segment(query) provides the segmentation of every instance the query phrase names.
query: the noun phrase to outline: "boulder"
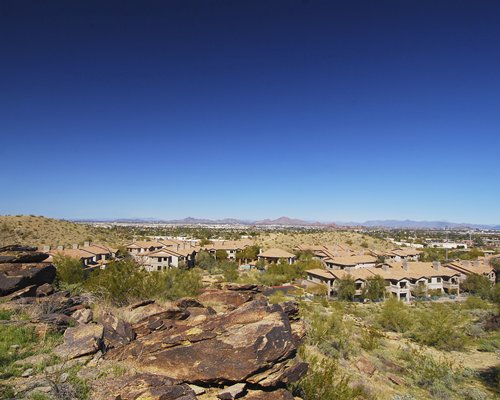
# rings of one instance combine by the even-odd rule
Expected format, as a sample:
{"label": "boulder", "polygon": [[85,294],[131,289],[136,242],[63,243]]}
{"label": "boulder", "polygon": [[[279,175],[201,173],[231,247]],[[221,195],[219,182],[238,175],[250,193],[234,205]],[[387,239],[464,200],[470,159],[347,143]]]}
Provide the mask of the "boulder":
{"label": "boulder", "polygon": [[93,318],[93,314],[92,310],[83,308],[85,309],[79,309],[74,312],[71,316],[80,324],[86,324],[91,322]]}
{"label": "boulder", "polygon": [[175,306],[167,307],[163,307],[156,303],[151,302],[143,305],[136,305],[128,307],[124,314],[125,319],[132,324],[146,323],[160,319],[185,319],[190,315],[185,310]]}
{"label": "boulder", "polygon": [[232,283],[228,283],[223,287],[227,290],[238,291],[244,291],[248,292],[251,291],[256,292],[260,292],[262,288],[258,286],[260,285],[254,284],[244,284]]}
{"label": "boulder", "polygon": [[287,315],[280,309],[271,308],[264,299],[247,303],[228,314],[211,316],[201,323],[190,320],[170,320],[168,329],[153,331],[124,346],[109,351],[105,357],[112,360],[125,362],[144,372],[160,374],[187,382],[198,384],[231,384],[235,382],[252,382],[252,376],[262,377],[266,370],[279,371],[280,376],[288,376],[287,372],[292,366],[287,362],[295,357],[297,349]]}
{"label": "boulder", "polygon": [[27,297],[35,297],[37,288],[35,285],[30,285],[6,296],[4,297],[10,301],[16,300]]}
{"label": "boulder", "polygon": [[248,291],[220,290],[207,290],[201,294],[198,298],[200,302],[206,305],[212,305],[216,310],[224,312],[231,311],[250,301],[254,300],[256,295],[254,292]]}
{"label": "boulder", "polygon": [[0,296],[4,296],[17,291],[31,285],[39,286],[45,283],[52,283],[56,276],[56,270],[54,266],[49,264],[21,264],[10,263],[6,264],[0,264]]}
{"label": "boulder", "polygon": [[36,288],[36,297],[45,297],[50,295],[54,293],[54,289],[52,285],[48,283],[45,283]]}
{"label": "boulder", "polygon": [[217,396],[219,399],[224,400],[232,400],[241,397],[245,391],[246,385],[245,383],[238,383],[233,385],[232,385],[221,390]]}
{"label": "boulder", "polygon": [[128,375],[121,377],[117,377],[100,380],[98,380],[93,388],[91,398],[94,400],[134,400],[138,399],[145,400],[196,400],[197,398],[193,390],[187,385],[177,380],[162,376],[150,374],[138,374],[136,375]]}
{"label": "boulder", "polygon": [[103,330],[103,326],[99,324],[86,324],[67,329],[64,334],[64,343],[53,350],[55,354],[64,359],[71,359],[96,353],[102,347]]}
{"label": "boulder", "polygon": [[176,306],[182,309],[193,308],[204,308],[205,306],[196,299],[192,298],[182,298],[178,300],[175,303]]}
{"label": "boulder", "polygon": [[356,363],[357,370],[366,375],[371,376],[375,373],[376,369],[375,365],[369,360],[367,358],[361,357]]}
{"label": "boulder", "polygon": [[49,255],[45,253],[39,252],[28,252],[20,251],[22,252],[12,251],[5,251],[0,253],[0,264],[7,263],[39,263],[43,261],[49,257]]}
{"label": "boulder", "polygon": [[106,312],[101,315],[100,321],[104,328],[103,339],[104,337],[104,345],[106,349],[117,347],[124,345],[130,342],[135,339],[136,335],[133,329],[131,324],[123,320],[118,318],[110,313]]}
{"label": "boulder", "polygon": [[71,325],[75,324],[75,320],[65,314],[59,313],[50,313],[43,315],[39,318],[40,322],[43,322],[52,326],[52,328],[60,332],[64,330]]}

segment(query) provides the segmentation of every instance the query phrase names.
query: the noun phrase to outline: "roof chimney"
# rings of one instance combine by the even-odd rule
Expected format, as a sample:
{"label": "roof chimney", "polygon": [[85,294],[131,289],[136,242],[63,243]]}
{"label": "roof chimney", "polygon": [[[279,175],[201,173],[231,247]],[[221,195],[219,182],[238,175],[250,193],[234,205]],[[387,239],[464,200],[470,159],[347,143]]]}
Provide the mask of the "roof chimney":
{"label": "roof chimney", "polygon": [[441,263],[438,261],[433,261],[433,268],[437,271],[439,271],[441,268]]}
{"label": "roof chimney", "polygon": [[62,245],[58,245],[57,248],[57,250],[64,250],[64,246]]}
{"label": "roof chimney", "polygon": [[47,252],[50,251],[50,246],[48,245],[44,245],[42,249],[43,252]]}
{"label": "roof chimney", "polygon": [[91,243],[90,241],[85,241],[84,243],[84,247],[89,247]]}
{"label": "roof chimney", "polygon": [[78,244],[72,244],[72,249],[78,249]]}
{"label": "roof chimney", "polygon": [[410,267],[409,268],[408,262],[409,261],[405,260],[402,262],[402,266],[405,271],[409,271]]}

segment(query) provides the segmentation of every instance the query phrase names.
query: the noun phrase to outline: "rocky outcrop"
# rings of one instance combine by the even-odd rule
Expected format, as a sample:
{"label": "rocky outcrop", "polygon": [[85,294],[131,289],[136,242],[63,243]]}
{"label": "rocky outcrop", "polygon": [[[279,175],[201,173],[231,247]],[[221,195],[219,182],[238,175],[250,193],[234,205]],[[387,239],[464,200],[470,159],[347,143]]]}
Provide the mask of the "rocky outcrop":
{"label": "rocky outcrop", "polygon": [[56,270],[54,266],[49,264],[40,263],[48,257],[48,254],[37,252],[35,248],[14,245],[0,248],[0,296],[5,296],[23,289],[29,286],[35,286],[35,288],[46,283],[52,283],[56,275]]}
{"label": "rocky outcrop", "polygon": [[82,324],[75,327],[66,329],[64,336],[64,343],[54,349],[54,353],[63,359],[71,359],[95,353],[102,347],[103,331],[103,326],[99,324]]}
{"label": "rocky outcrop", "polygon": [[[281,379],[298,379],[305,370],[304,365],[298,370],[293,361],[297,348],[287,315],[279,308],[269,306],[265,300],[254,300],[226,314],[211,316],[201,323],[188,320],[171,320],[164,329],[150,332],[127,345],[111,350],[106,357],[113,360],[129,363],[140,370],[146,372],[157,373],[187,382],[207,384],[230,384],[238,382],[248,382],[254,384],[264,382],[264,386],[274,386],[279,384]],[[273,374],[273,378],[266,382],[266,370]]]}
{"label": "rocky outcrop", "polygon": [[[296,303],[289,302],[278,305],[269,305],[258,286],[232,284],[205,291],[196,299],[186,298],[170,303],[161,303],[149,300],[125,308],[102,311],[91,307],[92,296],[72,296],[69,292],[55,291],[51,284],[55,277],[55,268],[51,265],[38,262],[41,258],[33,248],[10,247],[2,250],[4,258],[0,258],[0,292],[13,308],[30,310],[36,334],[42,336],[53,329],[64,333],[64,342],[52,351],[63,360],[59,366],[48,366],[45,371],[51,374],[76,364],[92,389],[91,399],[138,400],[214,400],[218,399],[277,400],[293,400],[293,395],[283,387],[300,379],[307,370],[307,364],[297,360],[296,353],[304,334]],[[54,395],[52,386],[41,381],[35,369],[27,369],[18,377],[22,394],[29,394],[38,384]],[[123,376],[103,377],[102,364],[112,369],[119,364],[125,371]]]}
{"label": "rocky outcrop", "polygon": [[136,338],[136,334],[131,324],[111,314],[111,313],[106,312],[101,315],[100,321],[104,328],[104,332],[103,336],[104,340],[104,345],[106,349],[110,349],[116,347],[122,346],[129,343]]}

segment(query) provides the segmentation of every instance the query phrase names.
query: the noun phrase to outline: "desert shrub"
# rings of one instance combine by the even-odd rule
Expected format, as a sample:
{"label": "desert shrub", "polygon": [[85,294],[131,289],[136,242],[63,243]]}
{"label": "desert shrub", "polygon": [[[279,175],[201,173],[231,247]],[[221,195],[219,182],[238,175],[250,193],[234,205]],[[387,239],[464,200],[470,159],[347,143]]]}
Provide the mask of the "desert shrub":
{"label": "desert shrub", "polygon": [[486,400],[490,397],[485,393],[480,390],[480,389],[472,387],[466,387],[460,391],[460,395],[462,399],[467,400]]}
{"label": "desert shrub", "polygon": [[406,305],[405,305],[400,301],[392,297],[384,302],[380,313],[377,318],[378,325],[384,329],[396,332],[403,333],[409,330],[413,323],[413,319]]}
{"label": "desert shrub", "polygon": [[99,270],[93,271],[89,278],[85,283],[85,288],[96,295],[118,306],[125,305],[135,301],[152,298],[161,299],[175,299],[180,297],[196,295],[202,287],[201,278],[197,271],[191,270],[186,271],[174,268],[161,272],[148,272],[140,269],[138,265],[131,260],[122,260],[109,263],[105,270]]}
{"label": "desert shrub", "polygon": [[351,327],[347,322],[343,320],[343,313],[336,311],[329,314],[323,313],[317,311],[310,314],[305,317],[308,328],[307,340],[309,344],[316,346],[323,353],[331,357],[341,357],[348,358],[354,349],[350,339],[351,335]]}
{"label": "desert shrub", "polygon": [[437,303],[432,303],[429,307],[420,310],[416,315],[416,322],[408,335],[415,341],[419,343],[445,350],[461,350],[465,347],[466,336],[462,326],[464,319],[458,310],[446,305]]}
{"label": "desert shrub", "polygon": [[306,264],[300,263],[298,262],[294,264],[282,263],[278,263],[269,265],[267,269],[260,275],[259,280],[262,284],[269,286],[274,286],[281,285],[285,283],[290,282],[296,279],[305,277]]}
{"label": "desert shrub", "polygon": [[369,351],[373,350],[379,347],[381,339],[383,335],[379,331],[375,329],[370,327],[369,329],[362,329],[359,341],[360,344],[363,349]]}
{"label": "desert shrub", "polygon": [[346,374],[341,371],[336,360],[324,358],[320,360],[316,357],[310,357],[306,360],[309,362],[309,370],[305,377],[296,384],[293,389],[294,394],[306,400],[320,400],[318,399],[339,400],[370,399],[371,397],[363,387],[353,384],[351,378]]}
{"label": "desert shrub", "polygon": [[473,296],[469,296],[463,304],[465,308],[472,310],[473,309],[486,309],[490,308],[490,305],[484,300],[479,297]]}
{"label": "desert shrub", "polygon": [[406,372],[418,386],[428,389],[435,387],[435,389],[440,389],[440,386],[436,387],[434,386],[442,384],[446,386],[449,386],[455,383],[454,368],[455,367],[451,360],[445,358],[437,359],[420,349],[413,347],[401,349],[400,358],[406,362]]}
{"label": "desert shrub", "polygon": [[287,301],[288,299],[284,293],[285,292],[280,291],[276,291],[276,292],[269,296],[268,299],[269,303],[274,304],[278,304]]}
{"label": "desert shrub", "polygon": [[226,281],[229,282],[234,282],[239,279],[237,278],[239,277],[238,268],[237,264],[234,262],[228,261],[224,261],[220,263],[219,267],[223,274]]}
{"label": "desert shrub", "polygon": [[199,294],[203,286],[202,283],[200,274],[195,270],[183,271],[175,268],[167,271],[161,272],[156,277],[152,275],[151,279],[156,279],[160,281],[160,285],[159,288],[153,296],[161,299],[174,300],[183,297],[193,297]]}
{"label": "desert shrub", "polygon": [[54,258],[54,264],[56,268],[58,281],[67,284],[78,284],[84,282],[84,270],[81,261],[75,258],[61,255],[55,255]]}

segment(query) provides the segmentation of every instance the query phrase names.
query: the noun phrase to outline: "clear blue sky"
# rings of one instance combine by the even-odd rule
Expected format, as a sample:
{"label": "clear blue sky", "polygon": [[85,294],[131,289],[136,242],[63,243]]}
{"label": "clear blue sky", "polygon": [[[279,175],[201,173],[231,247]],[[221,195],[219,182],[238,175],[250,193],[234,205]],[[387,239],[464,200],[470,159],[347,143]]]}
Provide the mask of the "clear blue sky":
{"label": "clear blue sky", "polygon": [[188,216],[205,217],[274,218],[282,215],[313,220],[420,219],[500,224],[500,1],[411,1],[222,0],[132,1],[5,1],[0,2],[0,214],[28,213],[67,218],[146,217],[174,218]]}

